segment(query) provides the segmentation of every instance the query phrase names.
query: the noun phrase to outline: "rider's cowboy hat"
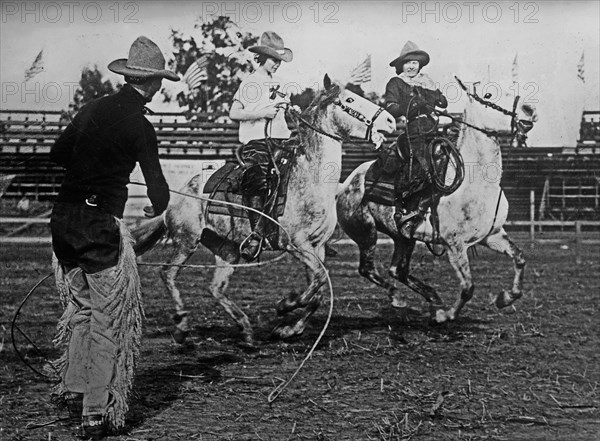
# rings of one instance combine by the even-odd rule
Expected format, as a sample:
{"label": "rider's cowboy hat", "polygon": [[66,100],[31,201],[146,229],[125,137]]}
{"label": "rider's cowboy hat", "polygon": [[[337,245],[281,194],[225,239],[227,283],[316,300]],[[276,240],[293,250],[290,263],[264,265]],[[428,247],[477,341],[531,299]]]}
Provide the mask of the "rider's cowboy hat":
{"label": "rider's cowboy hat", "polygon": [[133,43],[129,51],[129,55],[127,59],[118,59],[113,61],[108,65],[108,69],[118,74],[141,78],[162,77],[172,81],[179,81],[179,76],[175,73],[165,69],[165,59],[161,51],[157,45],[145,36],[139,36]]}
{"label": "rider's cowboy hat", "polygon": [[255,46],[248,48],[251,52],[268,56],[278,60],[289,62],[293,60],[293,53],[289,48],[285,48],[283,39],[277,34],[271,31],[266,31],[261,35],[260,45]]}
{"label": "rider's cowboy hat", "polygon": [[419,49],[415,43],[411,41],[407,41],[398,57],[388,64],[391,66],[395,66],[397,65],[401,66],[408,61],[415,60],[419,62],[420,68],[424,67],[429,63],[430,59],[429,54],[424,51]]}

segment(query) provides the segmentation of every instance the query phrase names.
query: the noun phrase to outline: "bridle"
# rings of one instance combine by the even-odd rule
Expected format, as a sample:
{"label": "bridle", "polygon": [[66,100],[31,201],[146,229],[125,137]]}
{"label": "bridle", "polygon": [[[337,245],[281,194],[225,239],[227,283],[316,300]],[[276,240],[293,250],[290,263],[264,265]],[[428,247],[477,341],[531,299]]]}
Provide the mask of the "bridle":
{"label": "bridle", "polygon": [[371,119],[367,118],[364,114],[342,103],[339,98],[333,103],[339,106],[341,110],[349,114],[349,115],[362,122],[367,126],[367,131],[365,135],[365,140],[371,141],[372,132],[374,123],[379,116],[385,109],[382,107],[378,106],[378,108]]}
{"label": "bridle", "polygon": [[[479,96],[475,88],[472,94],[467,88],[461,80],[455,76],[456,80],[460,86],[467,94],[467,95],[486,107],[489,107],[511,117],[511,145],[516,136],[519,144],[525,144],[527,137],[526,133],[533,127],[533,122],[519,119],[516,110],[520,98],[519,94],[514,98],[512,112],[494,103]],[[484,129],[477,127],[451,116],[445,111],[437,113],[477,130],[489,136],[499,136],[502,132]]]}
{"label": "bridle", "polygon": [[[358,120],[362,122],[368,127],[364,139],[368,141],[372,141],[372,136],[374,123],[382,112],[385,110],[383,107],[377,106],[378,107],[374,114],[370,119],[360,112],[342,103],[338,97],[332,104],[339,106],[341,110]],[[300,112],[289,106],[288,106],[285,111],[291,114],[304,125],[316,132],[339,142],[343,141],[342,137],[328,133],[305,119]],[[273,100],[276,96],[287,97],[285,93],[278,91],[279,87],[272,87],[270,96]]]}

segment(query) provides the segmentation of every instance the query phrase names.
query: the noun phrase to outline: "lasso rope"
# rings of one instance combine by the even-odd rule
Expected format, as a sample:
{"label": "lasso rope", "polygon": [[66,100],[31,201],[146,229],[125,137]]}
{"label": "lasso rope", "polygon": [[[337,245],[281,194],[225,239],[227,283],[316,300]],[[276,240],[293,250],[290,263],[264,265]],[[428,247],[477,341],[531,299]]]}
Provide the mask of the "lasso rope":
{"label": "lasso rope", "polygon": [[[314,256],[317,260],[323,269],[326,277],[330,292],[330,306],[326,322],[322,329],[320,334],[308,353],[289,380],[275,388],[268,397],[269,403],[273,402],[293,380],[311,356],[324,335],[332,317],[334,300],[332,283],[326,268],[323,262],[318,256]],[[19,313],[23,306],[39,286],[43,282],[52,275],[52,272],[39,281],[27,294],[16,312],[13,318],[11,330],[11,335],[13,346],[21,360],[36,373],[47,378],[51,378],[36,369],[27,362],[17,349],[14,333],[15,328],[41,353],[39,349],[31,340],[16,324],[16,320]],[[206,201],[240,208],[253,211],[270,220],[280,227],[285,233],[289,239],[288,250],[293,249],[300,253],[300,251],[292,242],[291,236],[287,230],[277,221],[268,215],[256,209],[231,202],[215,200],[173,190],[169,189],[170,192],[184,196]],[[183,265],[152,263],[138,263],[138,265],[155,266],[176,266],[192,268],[213,268],[221,266],[219,265]],[[317,128],[305,120],[296,112],[295,112],[298,119],[312,129],[341,143],[341,138],[329,134]],[[283,253],[272,260],[265,262],[254,263],[237,265],[238,264],[229,264],[233,267],[239,267],[260,266],[272,263],[284,257]],[[131,184],[149,187],[147,185],[139,182],[132,181]],[[50,362],[50,366],[56,369]]]}
{"label": "lasso rope", "polygon": [[[322,260],[316,254],[314,256],[323,269],[328,284],[330,295],[330,302],[329,309],[326,321],[320,333],[307,354],[290,378],[276,387],[268,396],[268,402],[271,403],[275,401],[284,390],[288,387],[304,366],[306,362],[310,359],[316,348],[322,339],[330,323],[333,312],[334,296],[332,283],[326,268]],[[292,238],[288,231],[277,221],[268,215],[258,210],[231,202],[216,200],[200,196],[173,190],[168,191],[185,197],[189,197],[208,202],[212,202],[244,209],[248,209],[260,214],[278,225],[286,234],[290,242],[287,246],[289,251],[290,249],[295,250],[300,253],[301,252],[296,246],[292,244]],[[201,268],[216,267],[223,267],[219,265],[184,265],[166,264],[173,266]],[[253,264],[228,264],[233,267],[247,267]],[[283,257],[284,253],[282,254],[264,264],[275,262]],[[133,181],[132,184],[137,185],[146,186],[145,184]],[[152,263],[151,266],[160,266],[165,264],[156,263]],[[259,264],[254,265],[259,267]]]}
{"label": "lasso rope", "polygon": [[333,296],[333,289],[330,277],[322,260],[316,256],[319,263],[323,269],[326,276],[328,285],[330,292],[330,304],[327,319],[319,335],[309,351],[297,368],[290,378],[273,389],[267,399],[269,404],[270,403],[274,402],[289,385],[297,375],[314,352],[324,335],[332,317],[334,297]]}
{"label": "lasso rope", "polygon": [[[326,321],[320,333],[307,354],[290,378],[276,387],[268,396],[268,402],[273,403],[289,385],[299,373],[310,358],[321,341],[330,323],[333,312],[334,297],[332,283],[326,268],[323,262],[318,256],[314,256],[324,271],[327,281],[330,293],[330,302],[329,309]],[[14,330],[16,327],[26,339],[41,353],[35,344],[20,329],[16,324],[17,317],[22,307],[37,288],[48,278],[54,274],[50,273],[43,278],[29,291],[16,312],[12,322],[11,335],[13,346],[22,361],[31,369],[38,374],[47,378],[51,378],[36,369],[27,362],[18,351],[14,337]],[[252,208],[229,202],[216,200],[181,192],[170,190],[173,193],[192,198],[235,206],[252,210],[266,217],[281,227],[291,241],[291,236],[281,224],[266,214]],[[176,266],[192,268],[212,268],[219,267],[219,265],[179,265],[173,264],[151,263],[139,264],[137,265],[158,266]],[[229,265],[233,267],[241,267],[260,266],[272,263],[283,258],[286,255],[283,253],[269,261],[260,263],[235,265]],[[287,246],[300,252],[298,248],[291,243]],[[41,425],[33,426],[29,428],[36,428],[43,427],[51,423]],[[130,182],[135,185],[147,186],[145,184],[137,182]],[[51,362],[50,365],[55,369]]]}
{"label": "lasso rope", "polygon": [[51,272],[39,280],[28,292],[17,309],[13,317],[11,324],[11,338],[14,349],[21,361],[35,373],[47,379],[54,381],[56,381],[55,379],[41,372],[31,365],[19,351],[16,343],[15,334],[16,329],[36,350],[60,377],[60,374],[54,365],[45,357],[43,353],[38,347],[19,327],[16,322],[21,310],[35,290],[46,280],[55,273]]}

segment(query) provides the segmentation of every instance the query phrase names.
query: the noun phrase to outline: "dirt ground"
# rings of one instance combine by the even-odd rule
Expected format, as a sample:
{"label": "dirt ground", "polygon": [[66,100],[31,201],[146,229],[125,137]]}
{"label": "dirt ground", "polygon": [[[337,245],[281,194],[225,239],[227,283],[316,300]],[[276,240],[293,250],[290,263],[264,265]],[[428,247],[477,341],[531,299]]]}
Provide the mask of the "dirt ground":
{"label": "dirt ground", "polygon": [[[292,375],[316,339],[327,319],[329,293],[302,337],[285,342],[270,340],[269,332],[275,322],[275,302],[290,290],[304,289],[305,274],[289,256],[267,268],[239,270],[234,276],[229,291],[249,316],[257,334],[258,348],[252,351],[240,347],[240,331],[206,291],[207,274],[195,269],[184,270],[178,281],[192,314],[192,343],[182,346],[173,341],[170,315],[174,310],[154,267],[141,267],[146,314],[142,355],[125,433],[108,439],[121,440],[497,440],[599,440],[600,429],[600,257],[597,244],[581,244],[578,264],[571,241],[530,245],[524,237],[516,237],[528,257],[524,297],[503,312],[490,305],[490,295],[510,286],[513,272],[510,259],[480,248],[471,263],[477,291],[457,322],[446,325],[429,325],[424,300],[409,294],[412,311],[406,324],[401,323],[383,291],[357,275],[357,247],[337,243],[338,256],[327,260],[335,295],[333,316],[321,344],[292,383],[272,405],[266,399],[275,386]],[[50,272],[50,245],[1,245],[0,342],[0,440],[74,440],[78,427],[63,421],[39,428],[31,428],[67,415],[56,411],[49,400],[50,383],[30,370],[18,358],[11,344],[11,321],[23,297],[38,280]],[[58,355],[51,345],[53,328],[61,311],[51,277],[36,290],[19,315],[18,326],[47,358]],[[437,288],[448,304],[458,292],[457,281],[445,258],[435,259],[423,248],[417,248],[412,271]],[[35,368],[41,369],[45,359],[19,334],[17,346]],[[380,269],[385,272],[391,245],[379,245]],[[164,262],[166,249],[149,252],[145,261]],[[211,262],[207,254],[198,253],[191,263]]]}

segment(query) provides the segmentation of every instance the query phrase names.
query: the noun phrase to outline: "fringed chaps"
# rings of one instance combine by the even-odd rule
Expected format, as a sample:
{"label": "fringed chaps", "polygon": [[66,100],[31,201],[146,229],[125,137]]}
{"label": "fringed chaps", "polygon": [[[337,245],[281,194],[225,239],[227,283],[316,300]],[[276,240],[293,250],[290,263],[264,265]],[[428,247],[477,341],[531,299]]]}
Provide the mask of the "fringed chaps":
{"label": "fringed chaps", "polygon": [[[123,427],[128,409],[128,399],[132,388],[135,369],[139,355],[142,330],[142,320],[144,316],[141,295],[141,288],[133,246],[134,240],[123,221],[117,219],[120,228],[121,242],[119,259],[105,312],[112,319],[112,328],[118,349],[113,375],[109,388],[110,399],[106,411],[106,417],[111,430],[117,430]],[[65,310],[58,323],[54,344],[58,347],[64,348],[64,353],[54,364],[63,377],[67,366],[68,354],[68,346],[74,324],[72,320],[78,308],[70,294],[63,267],[58,262],[57,257],[52,256],[57,288]],[[61,381],[52,392],[59,400],[67,392]],[[101,277],[102,272],[100,272],[86,277]]]}

